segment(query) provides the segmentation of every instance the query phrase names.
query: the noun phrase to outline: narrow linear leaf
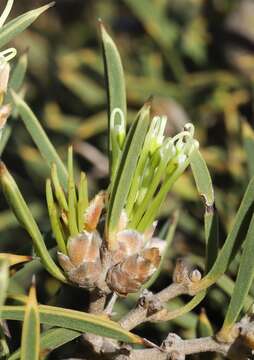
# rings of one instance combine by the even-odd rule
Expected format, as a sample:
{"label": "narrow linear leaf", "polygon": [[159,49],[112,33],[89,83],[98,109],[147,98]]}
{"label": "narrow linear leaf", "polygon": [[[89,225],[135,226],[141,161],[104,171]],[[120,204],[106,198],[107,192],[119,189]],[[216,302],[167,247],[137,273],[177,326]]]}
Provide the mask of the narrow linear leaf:
{"label": "narrow linear leaf", "polygon": [[52,259],[46,247],[41,233],[38,227],[36,222],[33,217],[14,179],[8,171],[6,167],[2,161],[0,164],[0,183],[4,194],[19,223],[22,225],[32,238],[34,246],[38,255],[39,255],[45,267],[53,276],[62,281],[67,282],[64,276]]}
{"label": "narrow linear leaf", "polygon": [[204,299],[206,295],[206,291],[204,290],[202,290],[189,301],[188,303],[181,307],[175,310],[169,311],[167,313],[163,319],[163,321],[168,321],[183,315],[189,312],[193,309]]}
{"label": "narrow linear leaf", "polygon": [[66,211],[68,211],[68,206],[63,189],[60,183],[57,171],[57,168],[55,163],[52,164],[51,172],[51,176],[55,191],[55,194],[60,207]]}
{"label": "narrow linear leaf", "polygon": [[13,294],[8,292],[7,294],[7,298],[15,301],[16,302],[17,302],[23,305],[26,305],[28,300],[28,296],[23,294]]}
{"label": "narrow linear leaf", "polygon": [[208,272],[212,267],[218,255],[219,247],[219,224],[217,212],[216,208],[213,206],[209,207],[205,206],[205,210],[204,221],[205,229],[206,251],[206,272]]}
{"label": "narrow linear leaf", "polygon": [[[124,115],[124,119],[126,119],[126,93],[124,76],[123,69],[120,56],[116,46],[112,39],[107,32],[104,27],[100,21],[100,25],[102,40],[103,50],[104,68],[106,79],[107,86],[108,104],[108,126],[109,132],[113,124],[110,124],[111,115],[114,109],[120,109]],[[108,142],[109,140],[109,154],[110,164],[112,161],[111,157],[112,153],[112,138],[109,133]],[[116,117],[115,125],[119,125],[119,121]]]}
{"label": "narrow linear leaf", "polygon": [[79,232],[83,231],[84,223],[84,218],[85,210],[87,209],[89,201],[88,198],[88,190],[86,174],[83,172],[81,172],[80,179],[79,187],[78,192],[78,205],[77,203],[78,209],[78,224]]}
{"label": "narrow linear leaf", "polygon": [[[29,287],[31,283],[32,275],[36,275],[43,270],[44,267],[40,259],[36,257],[36,258],[31,261],[27,263],[19,270],[14,273],[10,279],[9,283],[8,294],[15,294],[15,295],[18,293],[23,295],[27,292],[25,290]],[[54,258],[56,254],[57,250],[57,248],[56,247],[49,250],[49,254]]]}
{"label": "narrow linear leaf", "polygon": [[107,232],[110,248],[114,248],[114,232],[117,226],[131,185],[131,180],[135,170],[138,159],[150,122],[150,104],[146,103],[140,111],[136,120],[129,131],[124,147],[122,156],[115,178],[113,182],[108,206],[107,227]]}
{"label": "narrow linear leaf", "polygon": [[205,204],[205,213],[204,217],[205,229],[206,251],[206,267],[208,271],[211,268],[217,256],[219,243],[218,238],[218,224],[217,213],[215,209],[214,202],[214,192],[211,177],[205,161],[198,149],[193,151],[190,157],[190,163],[197,189],[200,195],[204,198]]}
{"label": "narrow linear leaf", "polygon": [[74,236],[78,234],[77,209],[77,201],[76,188],[74,179],[73,164],[73,152],[72,147],[69,147],[68,152],[68,210],[69,208],[68,215],[68,220],[70,235]]}
{"label": "narrow linear leaf", "polygon": [[[61,346],[75,339],[81,335],[81,333],[80,332],[68,329],[60,328],[54,328],[56,329],[51,329],[42,333],[40,339],[40,352],[46,352],[48,353]],[[9,360],[16,360],[20,359],[21,349],[19,349],[13,353],[8,359]]]}
{"label": "narrow linear leaf", "polygon": [[38,306],[36,296],[35,284],[33,284],[30,289],[27,303],[25,307],[24,321],[22,329],[21,346],[21,355],[20,360],[39,360],[40,348],[40,319]]}
{"label": "narrow linear leaf", "polygon": [[230,329],[232,328],[240,313],[243,307],[246,296],[247,296],[254,278],[254,264],[253,260],[254,246],[254,240],[253,242],[254,234],[254,215],[253,215],[247,234],[244,244],[243,252],[241,256],[239,269],[236,280],[233,293],[230,302],[222,328],[220,331],[220,336],[226,337],[230,333]]}
{"label": "narrow linear leaf", "polygon": [[139,232],[144,232],[153,222],[155,220],[158,213],[158,209],[160,209],[168,193],[176,181],[183,172],[187,167],[189,164],[188,160],[180,167],[178,167],[172,175],[166,178],[161,186],[160,190],[158,192],[152,200],[148,209],[145,214],[137,225],[135,226]]}
{"label": "narrow linear leaf", "polygon": [[54,2],[23,14],[4,25],[0,30],[0,48],[1,48],[5,45],[11,40],[18,34],[23,31],[33,23],[41,14],[54,5]]}
{"label": "narrow linear leaf", "polygon": [[0,157],[1,157],[4,150],[8,142],[12,131],[12,127],[8,125],[4,125],[6,126],[1,130],[0,131]]}
{"label": "narrow linear leaf", "polygon": [[11,101],[11,97],[10,90],[15,90],[13,91],[18,92],[21,88],[22,87],[25,76],[27,70],[27,66],[28,60],[27,52],[24,52],[19,58],[17,63],[14,68],[13,72],[11,74],[8,86],[7,96],[6,94],[5,102],[8,103]]}
{"label": "narrow linear leaf", "polygon": [[25,262],[32,260],[32,258],[31,256],[23,255],[19,255],[8,253],[0,253],[0,260],[2,260],[6,259],[9,265],[10,266],[11,266]]}
{"label": "narrow linear leaf", "polygon": [[252,128],[247,121],[242,121],[241,126],[242,124],[242,130],[243,144],[246,152],[247,162],[249,175],[250,179],[253,175],[254,177],[254,161],[253,157],[254,149],[254,132]]}
{"label": "narrow linear leaf", "polygon": [[252,178],[247,188],[237,213],[235,219],[233,226],[227,237],[223,246],[218,255],[214,264],[211,269],[205,277],[193,287],[193,290],[198,291],[206,288],[215,283],[218,278],[223,274],[224,274],[230,262],[235,254],[239,249],[241,245],[245,240],[251,217],[253,213],[254,201],[254,178]]}
{"label": "narrow linear leaf", "polygon": [[204,196],[207,204],[207,206],[212,206],[214,203],[214,194],[211,177],[204,159],[198,149],[196,149],[191,153],[190,158],[190,163],[193,174],[197,188],[201,196]]}
{"label": "narrow linear leaf", "polygon": [[52,230],[56,240],[59,249],[62,253],[67,254],[66,246],[65,241],[58,214],[58,211],[54,202],[52,188],[50,179],[47,179],[46,184],[46,196],[49,215]]}
{"label": "narrow linear leaf", "polygon": [[[104,316],[89,314],[79,311],[43,305],[39,305],[40,319],[41,323],[82,332],[90,332],[105,337],[113,338],[122,341],[130,343],[142,344],[143,342],[142,338],[122,328],[119,324],[108,319]],[[25,309],[24,306],[0,306],[0,318],[5,319],[23,321]]]}
{"label": "narrow linear leaf", "polygon": [[[235,282],[228,276],[224,274],[218,279],[217,284],[227,295],[231,298],[232,295],[234,290]],[[247,295],[244,302],[243,310],[246,312],[250,309],[251,305],[254,303],[254,299],[251,295]]]}
{"label": "narrow linear leaf", "polygon": [[32,111],[22,98],[13,91],[11,92],[14,103],[19,114],[32,138],[39,150],[41,154],[44,158],[48,164],[51,169],[52,163],[55,163],[56,165],[61,183],[66,190],[67,188],[67,172],[65,167],[63,163],[52,144],[48,138],[44,130],[36,117]]}

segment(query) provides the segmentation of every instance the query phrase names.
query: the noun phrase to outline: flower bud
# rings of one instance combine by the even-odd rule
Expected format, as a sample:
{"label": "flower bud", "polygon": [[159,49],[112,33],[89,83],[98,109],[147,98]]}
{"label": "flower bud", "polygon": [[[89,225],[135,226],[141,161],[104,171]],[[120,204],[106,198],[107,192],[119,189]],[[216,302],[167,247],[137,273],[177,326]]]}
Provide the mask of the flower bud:
{"label": "flower bud", "polygon": [[87,209],[86,210],[84,217],[84,228],[89,231],[93,231],[95,230],[97,226],[103,209],[105,204],[105,192],[101,191],[94,198],[90,203]]}
{"label": "flower bud", "polygon": [[195,269],[192,271],[191,272],[189,276],[191,281],[195,283],[200,281],[202,277],[202,276],[199,270]]}
{"label": "flower bud", "polygon": [[152,275],[156,270],[159,264],[160,260],[159,250],[156,248],[152,248],[150,249],[144,249],[140,256],[138,254],[130,256],[123,261],[110,268],[107,275],[106,281],[111,290],[115,292],[120,295],[125,296],[129,293],[133,293],[137,292],[140,288]]}
{"label": "flower bud", "polygon": [[167,116],[155,116],[152,120],[151,126],[148,135],[148,142],[150,139],[149,150],[151,155],[162,145],[164,138],[164,132],[167,120]]}
{"label": "flower bud", "polygon": [[91,287],[91,288],[96,286],[96,282],[99,278],[102,268],[101,264],[100,253],[101,239],[99,235],[96,231],[92,232],[85,231],[74,238],[69,239],[68,244],[68,256],[58,252],[58,259],[61,266],[66,273],[69,280],[74,283],[82,287]]}
{"label": "flower bud", "polygon": [[121,231],[116,234],[116,240],[117,248],[116,250],[112,252],[112,260],[114,264],[121,262],[129,256],[140,253],[141,250],[143,246],[143,239],[142,235],[138,232],[134,230],[128,229]]}

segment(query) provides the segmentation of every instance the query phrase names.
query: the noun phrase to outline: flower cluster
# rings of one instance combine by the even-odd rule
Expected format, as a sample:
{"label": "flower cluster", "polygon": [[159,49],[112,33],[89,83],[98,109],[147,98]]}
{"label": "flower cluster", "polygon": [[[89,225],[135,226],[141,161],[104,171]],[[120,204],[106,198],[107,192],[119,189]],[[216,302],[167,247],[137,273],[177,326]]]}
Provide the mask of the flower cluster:
{"label": "flower cluster", "polygon": [[[184,130],[172,138],[165,138],[164,133],[166,122],[166,117],[154,117],[145,137],[144,142],[135,167],[134,175],[129,181],[129,189],[114,232],[114,246],[109,246],[106,222],[111,199],[112,183],[107,191],[100,192],[89,203],[88,196],[87,181],[84,173],[81,173],[80,182],[77,190],[74,182],[72,156],[72,148],[69,149],[68,164],[68,188],[65,193],[59,182],[56,166],[52,166],[51,180],[48,178],[46,191],[48,207],[52,229],[58,245],[58,260],[69,281],[81,287],[102,289],[108,292],[113,291],[120,295],[136,292],[142,287],[154,273],[159,265],[165,242],[153,236],[156,226],[156,219],[161,205],[170,188],[188,165],[192,151],[198,147],[198,143],[194,138],[194,128],[192,124],[186,124]],[[121,134],[121,126],[118,125],[113,147],[117,145],[118,157],[124,151],[125,141],[125,134]],[[116,156],[113,164],[115,173],[111,181],[116,181],[118,168],[122,167],[121,162]]]}

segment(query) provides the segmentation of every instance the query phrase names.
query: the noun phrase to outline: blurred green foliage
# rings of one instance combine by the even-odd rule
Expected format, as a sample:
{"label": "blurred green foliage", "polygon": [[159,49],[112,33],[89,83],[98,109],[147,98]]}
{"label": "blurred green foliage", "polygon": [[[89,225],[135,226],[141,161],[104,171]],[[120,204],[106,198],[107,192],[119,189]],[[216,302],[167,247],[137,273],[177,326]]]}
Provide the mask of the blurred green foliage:
{"label": "blurred green foliage", "polygon": [[[212,174],[215,191],[215,197],[220,219],[221,238],[230,227],[253,169],[252,159],[253,153],[249,140],[253,138],[253,85],[254,35],[251,29],[251,17],[254,18],[254,8],[249,0],[123,0],[119,1],[87,0],[57,0],[56,6],[39,19],[30,29],[15,39],[14,44],[20,54],[28,50],[28,68],[25,87],[26,99],[39,118],[60,155],[65,156],[67,144],[73,143],[76,154],[75,170],[86,170],[92,194],[107,186],[107,160],[105,154],[107,147],[106,129],[107,125],[105,85],[97,18],[101,18],[105,26],[115,40],[122,58],[126,79],[129,121],[133,120],[133,114],[150,95],[154,94],[153,113],[168,116],[167,134],[171,135],[182,128],[184,123],[191,119],[196,128],[196,136],[201,145],[201,151]],[[178,256],[190,255],[193,261],[203,267],[201,259],[204,255],[204,234],[201,226],[203,214],[193,180],[187,171],[174,187],[162,210],[162,219],[166,220],[179,207],[181,212],[175,237],[161,276],[152,289],[157,290],[169,283],[174,259]],[[10,119],[11,134],[2,157],[11,170],[31,205],[31,209],[47,235],[50,227],[45,213],[46,203],[44,192],[48,169],[19,119]],[[30,247],[30,242],[24,232],[19,228],[1,196],[0,201],[0,223],[1,233],[0,250],[21,254]],[[179,335],[186,337],[194,336],[199,309],[169,323],[152,325],[139,329],[145,337],[152,328],[157,330],[154,341],[162,340],[169,331],[178,331]],[[214,329],[221,325],[225,311],[224,303],[229,301],[228,290],[232,284],[217,285],[210,290],[204,304]],[[41,279],[46,280],[38,296],[45,301],[56,291],[55,281],[43,274]],[[14,12],[21,13],[46,2],[27,0],[15,3]],[[125,300],[117,310],[122,314],[133,304],[134,296]],[[233,280],[239,259],[235,258],[229,273]],[[178,307],[182,298],[171,302],[170,307]],[[84,306],[82,298],[79,304],[69,304],[74,307]]]}

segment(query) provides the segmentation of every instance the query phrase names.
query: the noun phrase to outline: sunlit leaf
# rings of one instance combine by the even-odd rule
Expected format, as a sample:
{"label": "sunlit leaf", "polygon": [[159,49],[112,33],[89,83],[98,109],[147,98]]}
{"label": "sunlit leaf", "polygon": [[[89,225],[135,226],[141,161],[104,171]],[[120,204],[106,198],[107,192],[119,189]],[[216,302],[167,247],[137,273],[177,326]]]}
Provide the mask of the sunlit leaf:
{"label": "sunlit leaf", "polygon": [[9,265],[10,266],[11,266],[25,262],[29,261],[33,258],[31,256],[23,255],[19,255],[8,253],[0,253],[0,260],[2,260],[6,259]]}
{"label": "sunlit leaf", "polygon": [[5,45],[11,40],[18,34],[23,31],[33,23],[41,14],[54,5],[53,1],[52,3],[49,4],[23,14],[18,17],[15,18],[3,26],[0,30],[0,48],[1,48]]}
{"label": "sunlit leaf", "polygon": [[41,154],[49,165],[49,168],[51,168],[52,164],[55,163],[57,168],[59,177],[61,182],[65,189],[67,189],[67,172],[65,167],[62,161],[56,151],[45,132],[40,123],[32,111],[22,98],[14,92],[12,92],[13,101],[19,114],[32,138],[39,150]]}
{"label": "sunlit leaf", "polygon": [[25,307],[24,322],[23,322],[21,342],[21,353],[20,360],[39,360],[40,346],[40,322],[39,311],[36,296],[35,284],[33,284],[30,289],[29,295],[28,297],[28,301]]}
{"label": "sunlit leaf", "polygon": [[[111,116],[112,112],[116,109],[120,109],[122,113],[125,122],[124,127],[126,126],[126,97],[125,82],[121,59],[116,46],[112,39],[107,32],[104,27],[100,21],[101,34],[102,38],[103,49],[104,69],[106,77],[107,84],[108,106],[108,124],[109,134],[108,138],[109,146],[109,156],[110,164],[117,162],[120,155],[115,153],[116,159],[112,158],[114,154],[112,152],[114,147],[112,134],[111,131],[113,124],[110,124]],[[120,118],[116,117],[115,122],[115,126],[119,125]]]}
{"label": "sunlit leaf", "polygon": [[242,121],[242,130],[243,142],[246,153],[247,161],[249,175],[250,179],[254,174],[254,161],[253,157],[254,149],[254,132],[252,128],[247,121]]}
{"label": "sunlit leaf", "polygon": [[254,234],[254,216],[253,216],[249,227],[244,245],[243,252],[240,261],[240,265],[235,284],[233,293],[231,297],[230,303],[224,321],[222,329],[220,331],[220,337],[227,338],[227,336],[230,336],[230,330],[233,326],[239,315],[242,308],[244,304],[245,299],[250,289],[254,276],[254,264],[253,260],[254,246],[254,240],[253,242]]}
{"label": "sunlit leaf", "polygon": [[107,232],[109,239],[109,247],[114,247],[114,231],[115,231],[129,191],[131,184],[131,180],[135,170],[138,159],[148,128],[150,121],[150,104],[146,103],[139,113],[128,134],[123,151],[122,157],[115,177],[113,181],[109,202],[108,206],[107,223]]}
{"label": "sunlit leaf", "polygon": [[[90,332],[105,337],[110,337],[122,341],[132,343],[141,344],[143,343],[142,339],[138,336],[129,332],[121,327],[118,323],[109,320],[104,316],[94,315],[73,310],[43,305],[39,305],[40,317],[41,324],[47,324],[52,326],[56,326],[83,332]],[[0,306],[0,319],[19,320],[23,321],[24,318],[25,306]]]}
{"label": "sunlit leaf", "polygon": [[[81,334],[80,332],[68,329],[60,328],[53,328],[55,329],[50,329],[42,333],[40,339],[40,352],[44,352],[45,351],[47,353],[67,343],[80,336]],[[20,356],[21,350],[19,349],[9,357],[8,360],[16,360],[20,359]]]}
{"label": "sunlit leaf", "polygon": [[4,194],[9,204],[20,224],[24,227],[31,237],[35,248],[37,253],[40,257],[46,269],[55,277],[62,281],[66,281],[64,276],[58,267],[54,262],[51,257],[46,247],[41,233],[32,214],[23,197],[14,179],[8,171],[5,165],[1,161],[0,166],[0,181],[2,188]]}
{"label": "sunlit leaf", "polygon": [[251,179],[245,193],[238,211],[235,217],[234,224],[227,237],[222,248],[219,253],[214,264],[211,269],[205,277],[198,283],[193,287],[198,291],[206,288],[215,283],[218,278],[226,271],[230,262],[235,254],[239,249],[246,237],[246,235],[250,221],[251,216],[253,212],[254,198],[254,178]]}
{"label": "sunlit leaf", "polygon": [[194,150],[190,157],[190,163],[197,189],[200,195],[204,198],[205,206],[205,213],[204,218],[205,228],[206,250],[207,271],[211,268],[217,256],[219,243],[218,238],[218,223],[217,214],[214,203],[214,192],[211,177],[205,161],[202,155],[198,150]]}

